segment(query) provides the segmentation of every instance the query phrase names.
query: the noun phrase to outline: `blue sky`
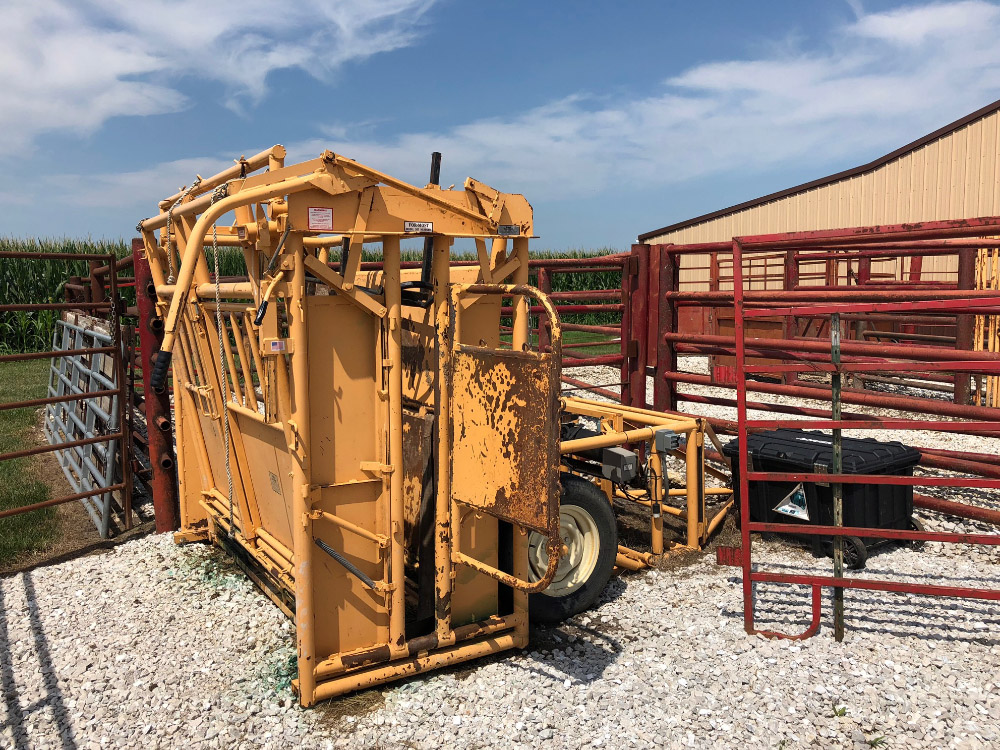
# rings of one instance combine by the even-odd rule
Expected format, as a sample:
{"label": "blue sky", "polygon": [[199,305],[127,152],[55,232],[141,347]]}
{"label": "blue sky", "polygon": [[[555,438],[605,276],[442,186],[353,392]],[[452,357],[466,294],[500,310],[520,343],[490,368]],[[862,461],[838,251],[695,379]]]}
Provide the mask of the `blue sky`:
{"label": "blue sky", "polygon": [[538,248],[627,247],[637,234],[867,161],[1000,98],[1000,5],[982,0],[924,3],[852,2],[459,2],[455,0],[302,0],[280,4],[261,0],[173,0],[7,0],[0,36],[0,129],[7,145],[0,157],[0,235],[129,237],[137,220],[155,212],[155,203],[199,174],[208,176],[238,157],[281,142],[298,161],[329,148],[416,184],[426,182],[430,151],[443,151],[442,182],[459,184],[470,175],[504,191],[524,193],[534,207]]}

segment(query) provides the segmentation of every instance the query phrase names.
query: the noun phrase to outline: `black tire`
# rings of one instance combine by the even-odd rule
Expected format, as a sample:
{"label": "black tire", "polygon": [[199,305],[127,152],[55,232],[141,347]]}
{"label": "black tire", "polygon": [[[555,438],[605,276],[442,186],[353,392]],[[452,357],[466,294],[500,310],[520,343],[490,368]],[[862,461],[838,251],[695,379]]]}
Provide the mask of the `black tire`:
{"label": "black tire", "polygon": [[594,483],[574,475],[563,474],[561,478],[561,490],[560,507],[571,506],[590,515],[599,536],[598,551],[593,569],[585,581],[568,593],[557,595],[544,591],[529,596],[529,615],[531,621],[544,624],[558,623],[593,606],[602,593],[612,573],[617,558],[618,538],[616,521],[609,499]]}
{"label": "black tire", "polygon": [[[911,516],[908,523],[909,530],[920,532],[924,532],[925,528],[922,523],[918,518]],[[920,540],[912,540],[904,543],[909,545],[912,549],[917,550],[921,549],[924,545],[924,541]]]}
{"label": "black tire", "polygon": [[864,568],[868,557],[868,551],[866,546],[860,538],[853,536],[845,536],[843,539],[843,553],[844,563],[847,568],[853,570],[859,570]]}

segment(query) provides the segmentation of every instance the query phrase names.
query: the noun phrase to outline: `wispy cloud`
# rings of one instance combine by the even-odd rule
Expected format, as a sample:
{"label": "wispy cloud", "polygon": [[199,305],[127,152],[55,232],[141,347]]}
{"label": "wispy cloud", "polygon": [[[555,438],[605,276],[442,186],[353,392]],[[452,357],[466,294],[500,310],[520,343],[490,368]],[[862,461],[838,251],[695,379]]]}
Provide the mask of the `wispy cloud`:
{"label": "wispy cloud", "polygon": [[189,104],[184,92],[184,79],[192,77],[223,83],[228,105],[237,109],[259,101],[267,92],[267,75],[279,69],[300,68],[324,80],[345,63],[411,44],[430,0],[302,0],[278,4],[262,0],[15,0],[5,4],[0,32],[0,126],[10,147],[27,147],[40,132],[55,130],[92,131],[113,116],[158,114],[176,111]]}
{"label": "wispy cloud", "polygon": [[423,178],[427,153],[435,149],[446,153],[449,167],[495,182],[499,187],[555,197],[594,194],[628,183],[656,187],[728,170],[753,171],[806,160],[818,170],[830,163],[860,154],[870,158],[1000,97],[1000,7],[981,0],[904,7],[884,13],[861,14],[857,20],[831,31],[821,48],[784,50],[774,56],[709,62],[668,78],[654,95],[630,100],[608,100],[590,92],[573,95],[543,107],[508,117],[481,119],[440,132],[412,132],[390,138],[340,137],[303,145],[313,152],[321,144],[419,180]]}
{"label": "wispy cloud", "polygon": [[[327,147],[419,185],[426,180],[428,154],[436,149],[446,155],[446,174],[458,179],[471,174],[501,189],[523,192],[536,204],[563,199],[609,198],[620,193],[666,196],[690,180],[729,172],[747,175],[805,163],[813,177],[834,164],[844,166],[879,155],[1000,97],[1000,7],[982,0],[913,5],[881,13],[864,13],[859,4],[857,19],[829,31],[825,40],[806,49],[782,45],[778,50],[746,59],[723,59],[699,65],[667,77],[650,95],[630,99],[610,98],[598,92],[576,92],[530,111],[468,121],[440,131],[414,131],[381,138],[379,121],[356,129],[342,122],[330,123],[319,138],[288,145],[290,161],[313,157]],[[63,174],[47,180],[46,191],[57,199],[78,201],[98,180],[105,195],[118,197],[140,217],[153,209],[156,200],[191,179],[195,171],[205,174],[228,162],[218,153],[202,160],[191,157],[131,173],[78,177]],[[237,97],[261,96],[257,76],[245,77],[235,62],[225,79]],[[259,40],[252,43],[274,51],[282,66],[300,58],[300,44]],[[141,101],[147,92],[128,89],[133,81],[116,78],[124,93]],[[389,33],[387,44],[402,43],[408,32],[403,27]],[[186,50],[207,49],[207,38],[188,40]],[[248,153],[271,144],[232,144]],[[125,60],[134,66],[144,63],[138,50]],[[172,38],[183,35],[179,27],[163,31]],[[354,30],[376,21],[361,20],[349,25]],[[395,28],[388,12],[378,22]]]}

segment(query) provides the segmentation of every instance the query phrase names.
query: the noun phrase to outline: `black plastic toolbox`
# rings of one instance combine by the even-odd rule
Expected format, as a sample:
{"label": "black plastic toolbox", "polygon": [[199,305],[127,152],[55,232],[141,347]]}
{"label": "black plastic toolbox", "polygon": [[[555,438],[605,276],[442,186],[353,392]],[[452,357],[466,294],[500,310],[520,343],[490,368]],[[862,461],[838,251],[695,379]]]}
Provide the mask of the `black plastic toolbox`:
{"label": "black plastic toolbox", "polygon": [[[828,483],[756,482],[749,484],[749,508],[751,521],[773,523],[808,523],[814,525],[833,525],[832,489]],[[751,434],[749,438],[750,459],[753,470],[795,473],[832,473],[832,435],[814,431],[781,429]],[[901,529],[912,528],[913,486],[878,484],[845,484],[843,488],[843,526]],[[843,437],[842,442],[842,473],[913,476],[913,467],[920,461],[920,452],[897,441],[884,442],[873,439]],[[725,455],[732,459],[734,488],[738,496],[740,486],[738,440],[733,440],[723,447]],[[870,545],[883,540],[864,538],[863,543]]]}

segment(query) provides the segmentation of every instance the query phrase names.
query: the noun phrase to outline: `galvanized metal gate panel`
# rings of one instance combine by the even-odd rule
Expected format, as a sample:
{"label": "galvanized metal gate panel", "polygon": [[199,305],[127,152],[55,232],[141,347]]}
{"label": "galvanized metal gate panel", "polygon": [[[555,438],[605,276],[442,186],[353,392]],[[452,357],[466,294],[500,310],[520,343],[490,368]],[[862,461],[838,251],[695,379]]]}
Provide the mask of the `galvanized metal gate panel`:
{"label": "galvanized metal gate panel", "polygon": [[[114,355],[103,352],[85,354],[70,354],[52,359],[48,389],[50,398],[101,391],[118,391],[116,394],[47,404],[42,431],[51,445],[78,443],[118,432],[120,404]],[[55,451],[59,465],[75,493],[91,492],[114,485],[121,441],[113,438],[107,440],[74,445]],[[113,340],[110,334],[98,328],[96,320],[85,316],[70,316],[72,320],[58,320],[52,349],[62,351],[96,349],[112,346]],[[113,493],[109,491],[80,499],[102,537],[107,537],[111,530]]]}

